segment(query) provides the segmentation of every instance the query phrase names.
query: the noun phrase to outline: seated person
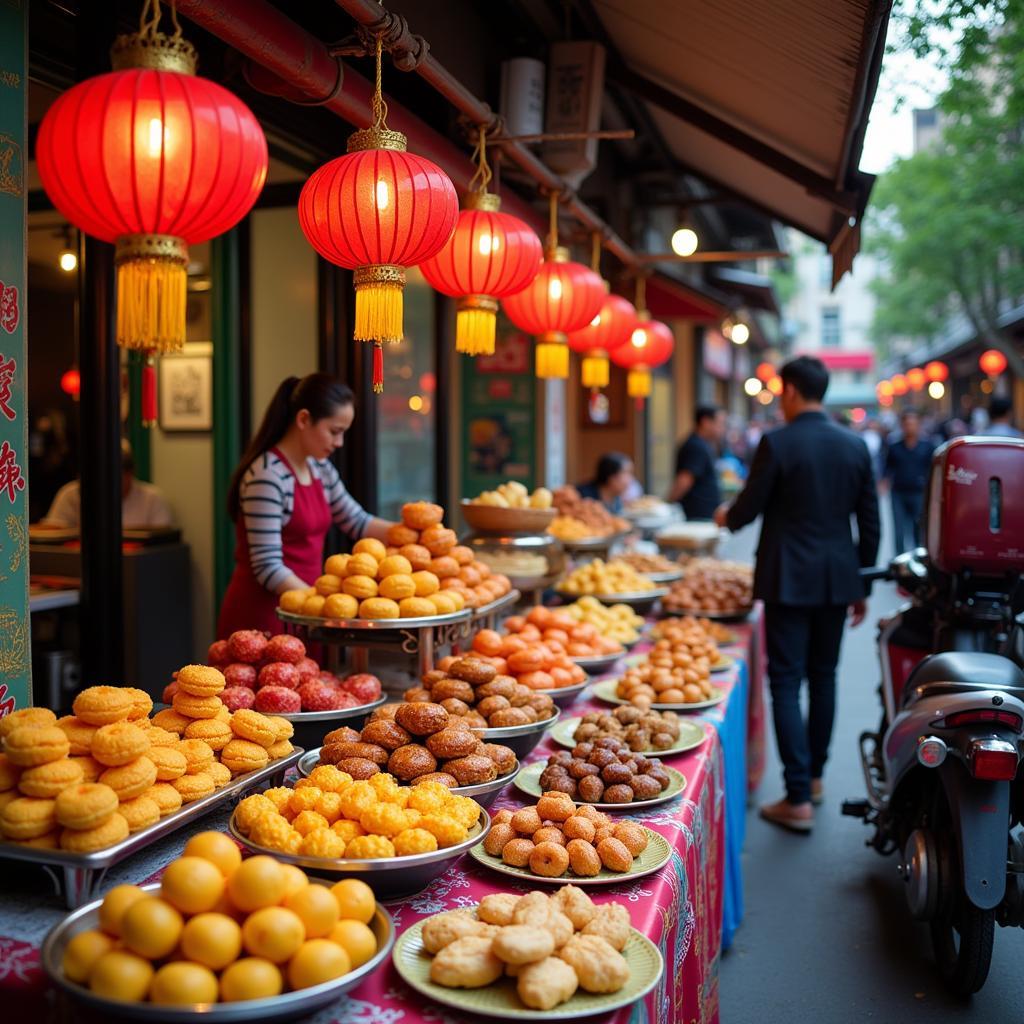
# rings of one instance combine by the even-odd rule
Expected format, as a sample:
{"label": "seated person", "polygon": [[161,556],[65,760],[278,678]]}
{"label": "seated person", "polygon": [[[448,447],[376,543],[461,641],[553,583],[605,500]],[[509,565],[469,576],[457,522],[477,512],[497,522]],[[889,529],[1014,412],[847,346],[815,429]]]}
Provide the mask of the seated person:
{"label": "seated person", "polygon": [[578,487],[579,495],[600,501],[611,514],[621,515],[624,504],[624,497],[631,489],[635,483],[633,462],[626,454],[614,452],[603,455],[598,462],[595,479]]}
{"label": "seated person", "polygon": [[[174,525],[173,512],[159,488],[154,485],[137,480],[134,475],[134,459],[129,443],[122,438],[122,527],[127,528],[150,528],[169,527]],[[41,522],[42,526],[79,529],[81,521],[80,502],[80,483],[77,479],[65,485],[57,492],[49,510]]]}

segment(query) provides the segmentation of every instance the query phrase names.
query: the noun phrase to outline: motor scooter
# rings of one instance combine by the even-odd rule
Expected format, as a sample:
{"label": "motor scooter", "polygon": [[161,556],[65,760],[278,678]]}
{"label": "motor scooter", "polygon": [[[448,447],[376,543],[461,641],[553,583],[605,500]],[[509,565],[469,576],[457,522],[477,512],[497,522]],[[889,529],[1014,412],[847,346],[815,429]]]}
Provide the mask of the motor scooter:
{"label": "motor scooter", "polygon": [[1020,617],[1024,603],[1024,440],[969,436],[946,443],[933,456],[925,509],[925,547],[898,556],[886,568],[865,570],[864,578],[893,580],[910,601],[895,614],[880,621],[878,637],[883,713],[878,729],[860,734],[860,749],[867,799],[845,801],[842,813],[864,819],[875,830],[867,842],[883,855],[896,853],[906,900],[913,918],[929,923],[936,960],[947,987],[961,996],[980,990],[989,972],[995,924],[1024,927],[1024,772],[1018,772],[1024,747],[1024,679]]}

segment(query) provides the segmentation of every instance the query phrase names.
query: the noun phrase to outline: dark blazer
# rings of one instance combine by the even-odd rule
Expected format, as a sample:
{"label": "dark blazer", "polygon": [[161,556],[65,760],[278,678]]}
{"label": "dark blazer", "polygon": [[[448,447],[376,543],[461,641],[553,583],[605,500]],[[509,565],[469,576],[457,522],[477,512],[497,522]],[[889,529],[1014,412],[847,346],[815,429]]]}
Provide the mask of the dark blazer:
{"label": "dark blazer", "polygon": [[[754,581],[754,595],[766,601],[801,606],[844,605],[863,599],[866,593],[857,568],[874,565],[879,545],[879,517],[877,495],[868,449],[861,439],[820,412],[808,412],[762,437],[745,486],[728,511],[726,525],[735,532],[763,514]],[[850,515],[857,516],[858,542],[853,541]]]}

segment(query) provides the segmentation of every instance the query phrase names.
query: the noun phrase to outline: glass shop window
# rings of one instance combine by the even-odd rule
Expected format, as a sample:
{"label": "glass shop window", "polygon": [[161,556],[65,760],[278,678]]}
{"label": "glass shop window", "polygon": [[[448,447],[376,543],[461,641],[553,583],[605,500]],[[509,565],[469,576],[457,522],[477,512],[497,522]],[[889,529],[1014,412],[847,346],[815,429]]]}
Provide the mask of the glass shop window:
{"label": "glass shop window", "polygon": [[821,340],[822,346],[828,348],[838,348],[841,343],[841,330],[840,311],[838,307],[829,307],[822,309]]}

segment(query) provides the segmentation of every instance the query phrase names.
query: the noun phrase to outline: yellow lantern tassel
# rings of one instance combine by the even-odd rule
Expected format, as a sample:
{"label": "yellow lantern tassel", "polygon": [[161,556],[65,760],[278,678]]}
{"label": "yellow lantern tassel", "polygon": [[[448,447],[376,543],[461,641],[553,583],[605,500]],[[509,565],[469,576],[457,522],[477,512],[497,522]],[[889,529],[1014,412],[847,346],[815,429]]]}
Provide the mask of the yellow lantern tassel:
{"label": "yellow lantern tassel", "polygon": [[582,371],[581,378],[583,386],[592,389],[599,389],[607,387],[609,383],[609,362],[606,356],[600,352],[593,352],[584,357],[582,364]]}
{"label": "yellow lantern tassel", "polygon": [[482,308],[462,308],[457,311],[456,332],[456,351],[472,356],[493,354],[495,350],[496,318],[494,311]]}
{"label": "yellow lantern tassel", "polygon": [[359,268],[353,273],[356,294],[354,339],[364,341],[400,341],[403,336],[403,288],[406,280],[403,267],[391,265],[373,265]]}
{"label": "yellow lantern tassel", "polygon": [[124,348],[154,350],[162,353],[180,351],[186,339],[187,264],[187,249],[180,240],[166,236],[129,236],[118,241],[116,261],[117,265],[117,311],[116,334],[117,343]]}
{"label": "yellow lantern tassel", "polygon": [[569,375],[569,350],[567,344],[561,340],[543,340],[536,347],[536,374],[539,379],[566,379]]}
{"label": "yellow lantern tassel", "polygon": [[637,368],[629,371],[627,379],[627,392],[629,397],[638,398],[647,398],[651,393],[651,374],[649,370],[645,368]]}

